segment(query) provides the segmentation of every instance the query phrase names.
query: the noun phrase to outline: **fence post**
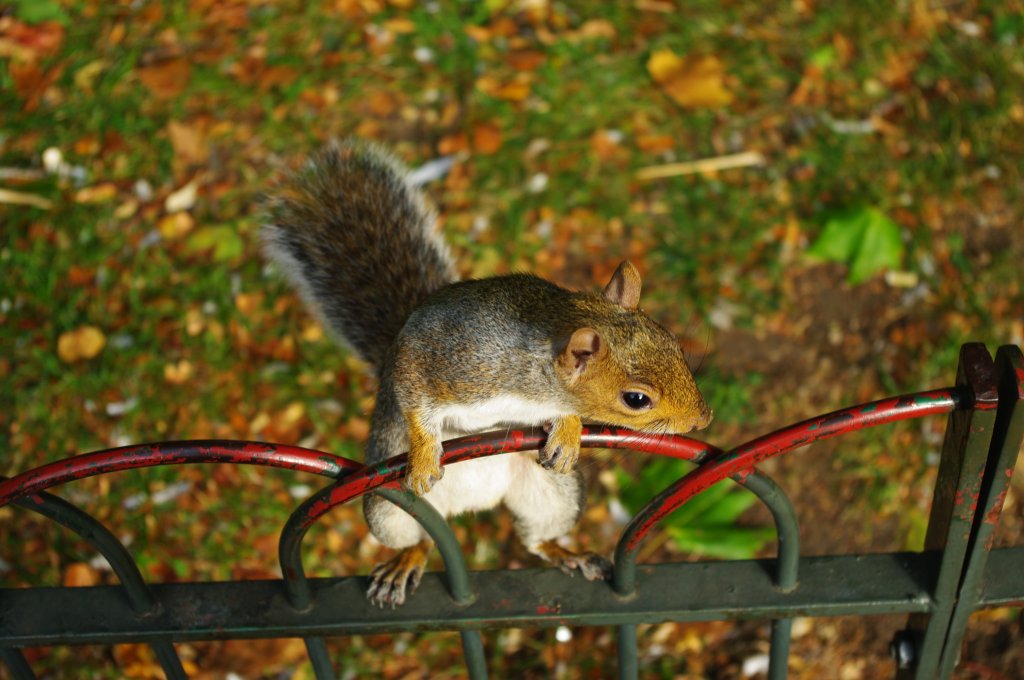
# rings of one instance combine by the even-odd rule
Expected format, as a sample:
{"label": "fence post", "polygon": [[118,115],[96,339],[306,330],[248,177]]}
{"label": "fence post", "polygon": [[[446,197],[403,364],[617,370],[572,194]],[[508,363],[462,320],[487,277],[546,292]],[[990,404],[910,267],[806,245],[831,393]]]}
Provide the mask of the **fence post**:
{"label": "fence post", "polygon": [[998,394],[994,364],[988,351],[981,343],[969,343],[961,347],[956,384],[963,391],[968,408],[952,411],[948,420],[925,541],[924,551],[934,551],[940,562],[936,580],[931,589],[933,608],[928,614],[911,614],[906,628],[892,644],[898,663],[897,676],[898,680],[931,680],[937,677],[942,653],[953,612],[975,516],[995,420]]}
{"label": "fence post", "polygon": [[1024,437],[1024,357],[1017,346],[1003,346],[997,350],[995,365],[998,380],[999,400],[989,455],[979,498],[962,581],[943,650],[939,670],[940,676],[950,677],[959,659],[961,644],[970,615],[975,611],[983,590],[985,569],[994,540],[1003,503]]}

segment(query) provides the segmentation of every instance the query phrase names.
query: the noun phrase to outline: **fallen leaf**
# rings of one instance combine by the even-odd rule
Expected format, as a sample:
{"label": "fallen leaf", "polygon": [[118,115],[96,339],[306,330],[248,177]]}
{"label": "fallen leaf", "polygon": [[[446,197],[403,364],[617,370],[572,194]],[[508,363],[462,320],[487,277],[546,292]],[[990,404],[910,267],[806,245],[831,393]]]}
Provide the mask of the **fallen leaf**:
{"label": "fallen leaf", "polygon": [[682,59],[667,48],[653,53],[647,63],[647,69],[653,79],[669,97],[681,106],[688,108],[713,108],[729,104],[733,99],[733,95],[725,87],[724,81],[725,75],[724,67],[718,58],[713,56],[690,55]]}
{"label": "fallen leaf", "polygon": [[176,363],[171,363],[164,366],[164,377],[167,382],[176,385],[181,385],[188,381],[192,376],[194,372],[194,367],[188,360],[182,360]]}
{"label": "fallen leaf", "polygon": [[455,154],[467,150],[469,144],[467,135],[462,132],[445,135],[438,143],[438,152],[442,155],[446,156]]}
{"label": "fallen leaf", "polygon": [[195,204],[197,198],[198,188],[198,181],[193,179],[178,190],[167,196],[164,206],[167,213],[173,213],[191,209]]}
{"label": "fallen leaf", "polygon": [[0,27],[0,57],[14,57],[17,61],[32,62],[56,54],[62,45],[64,37],[64,28],[56,21],[47,21],[33,25],[13,19],[8,20],[5,16],[5,21]]}
{"label": "fallen leaf", "polygon": [[66,587],[84,587],[93,586],[99,583],[99,575],[97,571],[88,564],[79,562],[68,565],[64,573],[63,584]]}
{"label": "fallen leaf", "polygon": [[599,130],[594,132],[590,139],[591,148],[597,158],[603,161],[609,160],[613,158],[622,151],[620,144],[622,137],[621,133],[611,130]]}
{"label": "fallen leaf", "polygon": [[574,36],[583,39],[589,39],[602,38],[613,39],[617,36],[615,27],[610,21],[599,19],[592,19],[585,22],[578,30],[574,32]]}
{"label": "fallen leaf", "polygon": [[229,225],[216,225],[199,228],[187,240],[187,249],[193,252],[210,251],[215,260],[220,261],[230,260],[241,255],[244,250],[244,243],[236,227]]}
{"label": "fallen leaf", "polygon": [[182,211],[167,215],[161,218],[157,225],[158,230],[165,239],[172,240],[178,239],[191,231],[195,223],[194,219],[188,212]]}
{"label": "fallen leaf", "polygon": [[90,204],[95,204],[108,202],[114,199],[117,194],[117,187],[113,184],[108,182],[90,187],[86,187],[75,193],[75,200],[77,203]]}
{"label": "fallen leaf", "polygon": [[102,351],[106,343],[106,338],[102,331],[93,326],[83,326],[74,330],[62,333],[58,340],[57,352],[60,359],[68,363],[72,363],[93,358]]}
{"label": "fallen leaf", "polygon": [[177,160],[182,161],[184,165],[197,165],[205,163],[209,157],[209,152],[206,135],[198,126],[171,120],[168,124],[167,132]]}
{"label": "fallen leaf", "polygon": [[145,86],[155,96],[160,99],[169,99],[177,96],[183,92],[190,79],[191,73],[189,61],[182,56],[161,61],[149,66],[139,68],[137,72],[139,78]]}
{"label": "fallen leaf", "polygon": [[502,142],[502,137],[500,129],[494,123],[484,123],[476,126],[473,130],[473,147],[475,152],[485,155],[489,155],[495,153],[501,148]]}
{"label": "fallen leaf", "polygon": [[262,293],[238,293],[234,300],[236,308],[242,315],[250,317],[261,307],[264,297]]}
{"label": "fallen leaf", "polygon": [[76,88],[90,95],[93,91],[95,81],[107,66],[106,61],[102,59],[97,59],[87,64],[76,71],[73,78]]}

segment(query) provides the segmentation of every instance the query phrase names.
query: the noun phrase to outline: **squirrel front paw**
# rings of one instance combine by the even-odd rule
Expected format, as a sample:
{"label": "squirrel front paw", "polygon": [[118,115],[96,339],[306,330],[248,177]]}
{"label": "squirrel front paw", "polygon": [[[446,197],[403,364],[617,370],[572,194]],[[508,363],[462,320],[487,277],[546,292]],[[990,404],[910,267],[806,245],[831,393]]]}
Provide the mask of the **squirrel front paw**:
{"label": "squirrel front paw", "polygon": [[404,486],[418,496],[422,496],[429,492],[433,485],[441,479],[444,473],[443,468],[440,464],[435,464],[424,469],[411,466],[405,479]]}
{"label": "squirrel front paw", "polygon": [[443,476],[443,469],[441,463],[443,448],[437,433],[423,425],[424,419],[420,413],[414,411],[406,415],[410,444],[407,473],[403,486],[418,496],[424,496]]}
{"label": "squirrel front paw", "polygon": [[581,444],[582,422],[578,416],[565,416],[554,421],[544,429],[548,431],[548,437],[540,452],[539,461],[544,468],[567,474],[575,469],[579,458]]}
{"label": "squirrel front paw", "polygon": [[418,496],[423,496],[444,476],[444,468],[440,463],[440,455],[428,454],[421,456],[410,456],[407,474],[403,486]]}

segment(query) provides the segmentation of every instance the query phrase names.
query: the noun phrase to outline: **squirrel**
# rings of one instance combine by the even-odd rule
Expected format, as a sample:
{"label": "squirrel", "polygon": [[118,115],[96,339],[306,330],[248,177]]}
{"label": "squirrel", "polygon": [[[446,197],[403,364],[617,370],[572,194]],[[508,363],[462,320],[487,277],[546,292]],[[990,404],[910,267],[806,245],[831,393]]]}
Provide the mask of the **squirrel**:
{"label": "squirrel", "polygon": [[[451,254],[419,189],[407,181],[408,170],[389,153],[370,143],[346,141],[330,143],[268,193],[262,232],[264,248],[326,330],[373,367],[380,381],[364,460],[370,465],[409,451],[405,487],[426,499],[445,517],[504,504],[514,515],[517,534],[530,552],[572,574],[577,569],[589,580],[607,579],[612,565],[596,553],[576,554],[558,544],[582,516],[585,497],[578,462],[583,418],[652,433],[686,433],[706,426],[712,417],[674,336],[639,309],[641,274],[628,260],[621,263],[601,294],[570,291],[533,275],[522,273],[458,282]],[[364,497],[364,514],[373,536],[399,553],[372,571],[367,596],[376,606],[400,606],[417,587],[433,544],[415,519],[383,498],[371,494]],[[540,452],[511,453],[452,464],[445,471],[440,464],[443,440],[509,425],[544,426],[549,434]]]}

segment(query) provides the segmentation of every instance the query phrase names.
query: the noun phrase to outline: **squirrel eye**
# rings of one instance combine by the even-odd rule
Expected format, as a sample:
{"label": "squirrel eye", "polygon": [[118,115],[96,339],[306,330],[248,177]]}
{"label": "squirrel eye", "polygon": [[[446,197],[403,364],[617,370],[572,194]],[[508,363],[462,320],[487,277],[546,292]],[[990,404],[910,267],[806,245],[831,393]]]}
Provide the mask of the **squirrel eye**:
{"label": "squirrel eye", "polygon": [[650,407],[652,403],[650,397],[642,392],[632,391],[627,391],[622,393],[622,402],[629,408],[635,410],[642,410]]}

